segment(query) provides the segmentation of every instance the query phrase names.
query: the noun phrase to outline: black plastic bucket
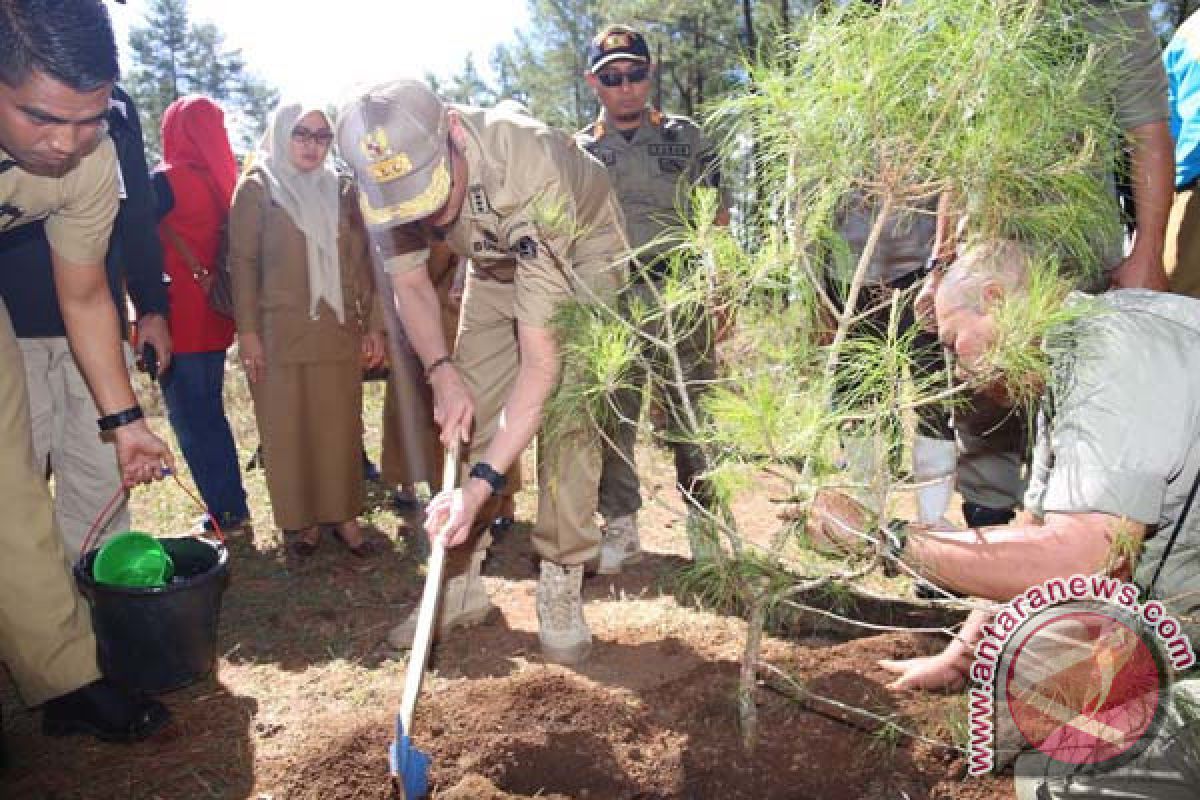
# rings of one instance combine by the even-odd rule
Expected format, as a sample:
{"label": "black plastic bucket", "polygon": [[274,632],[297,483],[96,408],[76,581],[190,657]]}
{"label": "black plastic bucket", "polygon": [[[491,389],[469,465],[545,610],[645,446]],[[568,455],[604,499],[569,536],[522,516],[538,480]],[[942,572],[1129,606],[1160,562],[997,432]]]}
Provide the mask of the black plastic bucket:
{"label": "black plastic bucket", "polygon": [[175,575],[167,586],[155,588],[127,588],[96,583],[92,575],[92,565],[98,550],[87,552],[74,567],[75,581],[89,602],[96,637],[100,669],[108,679],[127,687],[158,694],[187,686],[207,676],[215,666],[218,622],[222,595],[229,581],[229,556],[226,546],[195,537],[161,538],[160,542],[175,564]]}

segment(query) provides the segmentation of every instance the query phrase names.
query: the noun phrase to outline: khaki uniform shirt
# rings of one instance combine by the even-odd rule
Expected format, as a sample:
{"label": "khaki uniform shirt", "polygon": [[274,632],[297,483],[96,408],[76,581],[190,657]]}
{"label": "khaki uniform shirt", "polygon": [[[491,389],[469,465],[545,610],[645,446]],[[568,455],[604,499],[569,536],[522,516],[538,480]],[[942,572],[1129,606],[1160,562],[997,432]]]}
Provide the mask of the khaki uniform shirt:
{"label": "khaki uniform shirt", "polygon": [[106,135],[98,146],[63,177],[43,177],[27,173],[0,149],[0,233],[39,220],[44,220],[47,239],[54,253],[73,264],[103,264],[118,205],[118,169],[115,147]]}
{"label": "khaki uniform shirt", "polygon": [[[1089,299],[1074,294],[1070,302],[1095,304],[1071,332],[1069,349],[1053,356],[1055,379],[1039,414],[1031,480],[1024,504],[1033,512],[1102,512],[1151,526],[1133,577],[1141,588],[1148,588],[1200,468],[1200,300],[1144,290],[1120,290]],[[1200,607],[1200,503],[1190,508],[1154,591],[1178,615],[1194,615]],[[1193,642],[1200,641],[1200,623],[1180,619]]]}
{"label": "khaki uniform shirt", "polygon": [[622,216],[603,165],[580,151],[570,137],[509,108],[488,110],[452,105],[460,115],[468,139],[464,149],[469,184],[459,217],[447,230],[438,232],[421,222],[394,228],[387,268],[393,274],[424,268],[430,254],[430,243],[440,236],[458,256],[470,259],[481,272],[512,272],[516,286],[515,317],[525,324],[546,328],[562,302],[576,295],[577,280],[603,295],[611,294],[624,278],[629,249],[623,230]]}
{"label": "khaki uniform shirt", "polygon": [[630,242],[642,264],[650,264],[671,250],[683,226],[692,217],[692,191],[698,187],[714,188],[721,192],[719,208],[730,208],[728,193],[723,190],[718,154],[698,125],[686,117],[665,114],[654,109],[646,109],[641,123],[629,140],[602,112],[599,119],[575,135],[578,145],[603,163],[607,168],[623,210]]}

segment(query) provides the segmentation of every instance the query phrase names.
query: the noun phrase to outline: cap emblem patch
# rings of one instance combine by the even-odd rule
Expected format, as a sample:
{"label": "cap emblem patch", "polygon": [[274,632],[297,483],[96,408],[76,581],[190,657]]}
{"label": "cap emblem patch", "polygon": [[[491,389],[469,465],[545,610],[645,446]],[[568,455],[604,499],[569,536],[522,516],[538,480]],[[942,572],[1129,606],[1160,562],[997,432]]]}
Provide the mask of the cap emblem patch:
{"label": "cap emblem patch", "polygon": [[366,133],[363,138],[361,144],[361,148],[367,158],[374,161],[382,158],[386,155],[390,153],[390,145],[384,128],[377,128]]}
{"label": "cap emblem patch", "polygon": [[603,48],[606,51],[632,47],[632,40],[630,34],[623,32],[614,32],[605,38]]}

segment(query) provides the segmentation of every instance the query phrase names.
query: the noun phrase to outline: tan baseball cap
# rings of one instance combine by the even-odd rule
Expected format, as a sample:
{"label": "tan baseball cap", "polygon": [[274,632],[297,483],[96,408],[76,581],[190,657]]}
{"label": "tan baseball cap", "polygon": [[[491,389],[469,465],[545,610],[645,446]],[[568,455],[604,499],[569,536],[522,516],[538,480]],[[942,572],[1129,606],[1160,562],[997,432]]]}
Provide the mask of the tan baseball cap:
{"label": "tan baseball cap", "polygon": [[421,81],[404,79],[378,84],[362,91],[342,108],[338,118],[337,137],[339,152],[353,170],[358,184],[360,203],[366,224],[374,229],[385,229],[424,218],[444,207],[449,195],[451,182],[448,149],[448,118],[445,104]]}

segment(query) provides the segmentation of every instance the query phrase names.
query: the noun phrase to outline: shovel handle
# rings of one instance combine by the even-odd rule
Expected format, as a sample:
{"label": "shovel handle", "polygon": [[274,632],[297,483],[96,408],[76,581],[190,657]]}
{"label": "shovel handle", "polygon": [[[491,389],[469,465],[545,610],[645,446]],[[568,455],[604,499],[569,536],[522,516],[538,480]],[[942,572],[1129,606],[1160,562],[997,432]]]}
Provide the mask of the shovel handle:
{"label": "shovel handle", "polygon": [[[404,731],[411,736],[412,722],[430,648],[444,568],[445,550],[442,539],[438,536],[433,538],[424,587],[412,647],[410,652],[399,715]],[[445,451],[441,490],[447,491],[455,487],[459,470],[459,446],[456,442],[452,447]]]}

